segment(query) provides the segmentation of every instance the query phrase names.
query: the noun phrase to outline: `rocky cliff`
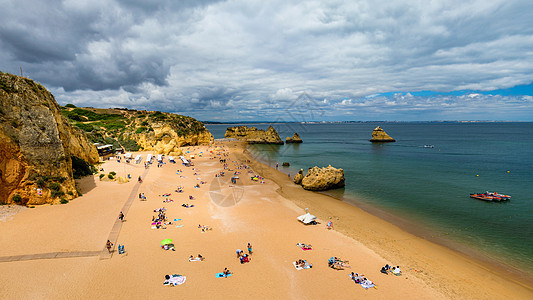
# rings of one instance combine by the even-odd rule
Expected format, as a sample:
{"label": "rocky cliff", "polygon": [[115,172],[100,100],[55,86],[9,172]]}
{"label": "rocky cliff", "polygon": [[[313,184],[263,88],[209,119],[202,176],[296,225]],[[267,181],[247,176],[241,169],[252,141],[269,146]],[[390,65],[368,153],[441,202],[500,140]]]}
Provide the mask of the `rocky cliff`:
{"label": "rocky cliff", "polygon": [[246,141],[251,144],[278,144],[283,145],[284,143],[281,139],[277,131],[271,126],[266,130],[257,129],[256,127],[239,126],[235,127],[228,127],[225,134],[225,138],[234,138],[240,140]]}
{"label": "rocky cliff", "polygon": [[285,143],[289,144],[290,143],[303,143],[303,142],[298,133],[294,133],[292,137],[291,139],[291,137],[287,137],[285,141]]}
{"label": "rocky cliff", "polygon": [[316,166],[312,168],[309,168],[307,173],[302,179],[303,171],[302,169],[295,178],[295,183],[300,182],[304,189],[308,190],[319,191],[338,188],[345,186],[345,180],[344,173],[343,169],[339,169],[335,168],[330,165],[330,166],[324,168],[320,168]]}
{"label": "rocky cliff", "polygon": [[62,197],[64,201],[78,197],[73,176],[73,160],[75,169],[83,165],[88,169],[88,164],[96,163],[99,159],[97,151],[93,144],[88,141],[84,133],[71,125],[62,115],[60,108],[52,94],[41,85],[29,79],[8,74],[0,73],[0,203],[39,204],[59,202]]}
{"label": "rocky cliff", "polygon": [[183,154],[179,147],[206,144],[211,143],[214,139],[210,132],[205,128],[204,124],[190,117],[175,114],[156,111],[140,111],[128,109],[110,109],[78,108],[72,105],[68,105],[63,108],[63,114],[76,126],[86,131],[91,141],[101,143],[112,144],[117,148],[123,147],[127,151],[153,151],[158,154],[177,155]]}
{"label": "rocky cliff", "polygon": [[382,128],[378,126],[378,127],[375,128],[372,133],[372,138],[369,140],[372,142],[395,142],[396,140],[388,135]]}

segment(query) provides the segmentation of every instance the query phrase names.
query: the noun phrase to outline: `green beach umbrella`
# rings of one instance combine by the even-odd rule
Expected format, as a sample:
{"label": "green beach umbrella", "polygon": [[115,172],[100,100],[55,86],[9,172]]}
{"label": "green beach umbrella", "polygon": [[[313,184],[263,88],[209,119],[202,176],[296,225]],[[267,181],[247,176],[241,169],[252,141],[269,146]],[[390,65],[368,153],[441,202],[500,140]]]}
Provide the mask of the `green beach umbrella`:
{"label": "green beach umbrella", "polygon": [[172,243],[172,239],[163,239],[165,240],[161,241],[161,245],[167,245]]}

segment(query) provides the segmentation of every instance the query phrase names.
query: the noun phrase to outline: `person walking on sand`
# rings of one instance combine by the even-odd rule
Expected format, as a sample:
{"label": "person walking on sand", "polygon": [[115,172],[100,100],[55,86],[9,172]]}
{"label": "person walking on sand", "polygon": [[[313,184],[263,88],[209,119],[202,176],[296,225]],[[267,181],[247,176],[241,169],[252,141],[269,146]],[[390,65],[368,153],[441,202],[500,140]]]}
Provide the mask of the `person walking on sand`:
{"label": "person walking on sand", "polygon": [[124,221],[124,215],[122,211],[121,211],[119,215],[119,220]]}
{"label": "person walking on sand", "polygon": [[249,254],[252,254],[252,247],[251,243],[248,243],[247,246]]}
{"label": "person walking on sand", "polygon": [[329,230],[333,229],[333,225],[332,221],[328,221],[327,225],[327,229]]}
{"label": "person walking on sand", "polygon": [[106,247],[107,248],[109,253],[111,253],[111,249],[113,245],[110,241],[111,240],[107,240]]}

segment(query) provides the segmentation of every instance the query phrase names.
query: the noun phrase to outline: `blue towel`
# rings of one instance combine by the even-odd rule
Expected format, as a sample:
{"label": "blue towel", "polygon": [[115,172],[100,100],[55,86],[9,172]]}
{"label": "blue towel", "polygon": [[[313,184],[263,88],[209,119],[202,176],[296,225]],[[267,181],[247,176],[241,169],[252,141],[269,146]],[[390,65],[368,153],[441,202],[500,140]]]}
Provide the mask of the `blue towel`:
{"label": "blue towel", "polygon": [[232,276],[232,275],[231,273],[226,276],[225,276],[223,272],[218,273],[216,274],[216,278],[222,278]]}
{"label": "blue towel", "polygon": [[174,219],[174,221],[180,221],[182,219]]}

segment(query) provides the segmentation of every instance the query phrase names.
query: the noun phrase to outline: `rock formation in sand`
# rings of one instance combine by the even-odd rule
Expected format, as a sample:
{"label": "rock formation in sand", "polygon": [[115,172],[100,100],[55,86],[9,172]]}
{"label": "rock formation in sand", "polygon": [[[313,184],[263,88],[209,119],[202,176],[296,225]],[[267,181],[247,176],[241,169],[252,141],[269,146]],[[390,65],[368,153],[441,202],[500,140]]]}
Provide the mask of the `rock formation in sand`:
{"label": "rock formation in sand", "polygon": [[70,125],[66,118],[62,116],[60,108],[52,94],[41,85],[29,79],[0,72],[0,203],[16,203],[28,205],[50,203],[58,203],[62,197],[64,201],[78,197],[73,176],[82,168],[89,169],[88,164],[95,164],[99,159],[95,145],[89,142],[83,131]]}
{"label": "rock formation in sand", "polygon": [[228,127],[225,134],[225,138],[232,138],[240,140],[246,141],[250,144],[284,144],[279,135],[277,131],[271,126],[266,130],[257,129],[256,127],[239,126],[235,127]]}
{"label": "rock formation in sand", "polygon": [[378,127],[375,128],[372,133],[372,138],[369,140],[372,142],[395,142],[396,140],[388,135],[382,128],[378,126]]}
{"label": "rock formation in sand", "polygon": [[299,169],[301,170],[294,176],[294,183],[299,184],[301,184],[302,180],[304,177],[303,173],[303,169]]}
{"label": "rock formation in sand", "polygon": [[293,135],[291,139],[291,137],[287,137],[285,141],[285,143],[289,144],[290,143],[301,143],[303,142],[299,135],[297,134],[299,133],[294,133],[294,135]]}
{"label": "rock formation in sand", "polygon": [[339,169],[335,168],[330,165],[330,166],[322,168],[317,167],[309,168],[307,173],[300,182],[303,188],[307,190],[319,191],[331,189],[340,188],[345,186],[345,180],[344,173],[343,169]]}

